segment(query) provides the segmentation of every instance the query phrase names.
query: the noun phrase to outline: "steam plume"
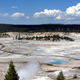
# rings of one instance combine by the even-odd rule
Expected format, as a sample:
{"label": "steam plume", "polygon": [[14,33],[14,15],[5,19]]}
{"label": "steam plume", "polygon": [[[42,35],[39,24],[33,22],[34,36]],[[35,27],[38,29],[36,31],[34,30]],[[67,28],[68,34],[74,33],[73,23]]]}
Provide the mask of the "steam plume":
{"label": "steam plume", "polygon": [[36,61],[33,62],[29,61],[26,67],[18,71],[18,74],[20,78],[20,80],[32,80],[39,68],[39,63]]}

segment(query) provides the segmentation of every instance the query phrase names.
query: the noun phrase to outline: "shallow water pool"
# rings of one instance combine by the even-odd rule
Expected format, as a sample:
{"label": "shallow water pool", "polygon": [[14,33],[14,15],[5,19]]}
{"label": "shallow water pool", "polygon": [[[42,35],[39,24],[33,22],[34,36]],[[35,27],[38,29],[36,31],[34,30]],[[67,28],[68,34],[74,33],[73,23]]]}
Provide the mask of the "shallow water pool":
{"label": "shallow water pool", "polygon": [[48,63],[50,64],[65,64],[69,61],[58,60],[57,61],[51,62]]}

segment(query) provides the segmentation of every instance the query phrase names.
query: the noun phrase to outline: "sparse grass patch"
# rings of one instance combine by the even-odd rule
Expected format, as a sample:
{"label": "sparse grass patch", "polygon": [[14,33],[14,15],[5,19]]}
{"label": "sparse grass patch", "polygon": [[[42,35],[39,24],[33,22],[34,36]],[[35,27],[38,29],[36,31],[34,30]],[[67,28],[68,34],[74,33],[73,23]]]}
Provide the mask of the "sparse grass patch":
{"label": "sparse grass patch", "polygon": [[45,65],[52,66],[54,65],[52,64],[48,64],[48,63]]}
{"label": "sparse grass patch", "polygon": [[80,65],[79,67],[74,67],[71,69],[80,69]]}
{"label": "sparse grass patch", "polygon": [[76,79],[77,77],[77,75],[75,74],[72,79]]}
{"label": "sparse grass patch", "polygon": [[48,72],[54,72],[58,70],[48,70],[50,71],[45,71]]}

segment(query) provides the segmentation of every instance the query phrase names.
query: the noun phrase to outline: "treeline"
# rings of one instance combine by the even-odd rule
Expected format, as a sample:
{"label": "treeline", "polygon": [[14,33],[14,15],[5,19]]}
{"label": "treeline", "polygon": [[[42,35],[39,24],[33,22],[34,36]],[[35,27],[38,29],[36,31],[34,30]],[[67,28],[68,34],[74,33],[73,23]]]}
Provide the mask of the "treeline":
{"label": "treeline", "polygon": [[48,24],[34,25],[19,25],[5,24],[0,24],[0,32],[80,32],[80,25],[74,24],[75,25],[70,25],[66,24],[68,25],[60,24]]}
{"label": "treeline", "polygon": [[49,36],[38,36],[34,37],[36,36],[30,37],[25,37],[27,38],[22,37],[21,39],[20,34],[18,38],[16,35],[16,39],[21,40],[25,39],[26,40],[30,40],[43,41],[57,41],[64,40],[69,41],[73,41],[75,40],[69,37],[67,37],[63,36],[65,37],[57,35]]}

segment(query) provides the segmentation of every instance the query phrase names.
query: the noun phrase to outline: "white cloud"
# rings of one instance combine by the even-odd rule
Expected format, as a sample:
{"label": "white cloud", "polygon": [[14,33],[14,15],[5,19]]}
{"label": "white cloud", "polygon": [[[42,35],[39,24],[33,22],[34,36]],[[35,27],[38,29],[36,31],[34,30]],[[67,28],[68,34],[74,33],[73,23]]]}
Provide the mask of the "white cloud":
{"label": "white cloud", "polygon": [[17,8],[17,6],[13,6],[10,8]]}
{"label": "white cloud", "polygon": [[28,19],[29,19],[29,16],[25,16],[25,13],[21,13],[18,12],[14,13],[11,15],[7,14],[9,13],[3,13],[5,14],[0,13],[0,17],[9,17],[14,19],[15,20],[19,19],[17,18],[23,18],[21,17]]}
{"label": "white cloud", "polygon": [[3,13],[5,14],[0,13],[0,17],[9,17],[9,14],[7,13]]}
{"label": "white cloud", "polygon": [[27,20],[29,17],[30,16],[26,16]]}
{"label": "white cloud", "polygon": [[55,19],[59,19],[57,20],[64,19],[60,16],[62,15],[58,15]]}
{"label": "white cloud", "polygon": [[35,18],[54,18],[61,14],[63,14],[63,12],[59,10],[54,10],[56,9],[52,10],[45,9],[44,12],[37,12],[32,16]]}
{"label": "white cloud", "polygon": [[9,15],[10,14],[6,13],[2,15],[5,17],[9,17]]}
{"label": "white cloud", "polygon": [[26,14],[17,12],[15,13],[14,13],[10,16],[16,20],[16,19],[26,16],[24,15]]}
{"label": "white cloud", "polygon": [[68,18],[71,18],[72,21],[72,19],[77,20],[77,18],[80,22],[80,3],[79,3],[75,6],[74,6],[67,8],[66,13]]}
{"label": "white cloud", "polygon": [[65,12],[62,11],[58,9],[59,10],[53,9],[55,10],[51,10],[45,9],[45,10],[40,12],[36,12],[33,16],[35,18],[41,18],[45,19],[45,18],[49,19],[50,18],[60,20],[62,19],[67,20],[79,20],[76,22],[80,21],[80,4],[79,2],[76,6],[72,6],[67,8]]}
{"label": "white cloud", "polygon": [[79,3],[75,6],[74,6],[67,8],[66,13],[69,14],[74,14],[74,15],[78,13],[80,9],[80,3]]}

